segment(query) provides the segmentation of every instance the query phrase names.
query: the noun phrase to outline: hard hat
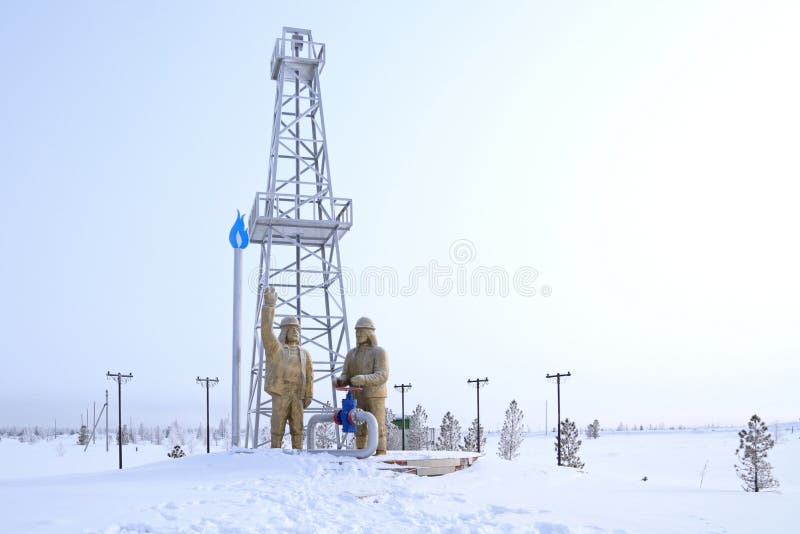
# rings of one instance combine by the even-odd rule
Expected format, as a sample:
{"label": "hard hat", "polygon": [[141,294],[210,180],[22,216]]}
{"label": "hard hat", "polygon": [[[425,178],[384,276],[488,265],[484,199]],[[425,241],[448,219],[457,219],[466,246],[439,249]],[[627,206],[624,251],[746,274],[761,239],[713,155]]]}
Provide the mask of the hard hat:
{"label": "hard hat", "polygon": [[356,329],[363,328],[375,330],[375,326],[372,320],[366,317],[362,317],[356,322],[355,327]]}
{"label": "hard hat", "polygon": [[282,328],[290,326],[295,326],[300,327],[300,323],[296,317],[285,317],[281,320],[280,327],[281,328]]}

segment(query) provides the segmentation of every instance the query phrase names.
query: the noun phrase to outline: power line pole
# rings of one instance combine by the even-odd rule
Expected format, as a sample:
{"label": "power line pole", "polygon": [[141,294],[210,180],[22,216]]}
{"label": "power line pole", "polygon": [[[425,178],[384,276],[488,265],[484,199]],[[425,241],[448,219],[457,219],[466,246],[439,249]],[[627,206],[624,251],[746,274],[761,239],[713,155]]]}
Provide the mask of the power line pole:
{"label": "power line pole", "polygon": [[401,412],[402,424],[401,428],[402,442],[402,450],[405,451],[405,430],[406,422],[404,408],[404,397],[406,389],[411,389],[412,386],[410,382],[409,384],[402,384],[394,386],[395,389],[401,392]]}
{"label": "power line pole", "polygon": [[106,445],[106,452],[109,452],[109,442],[108,419],[108,390],[105,390],[105,404],[106,408],[105,419],[105,425]]}
{"label": "power line pole", "polygon": [[119,463],[119,469],[122,469],[122,429],[121,418],[122,412],[121,405],[122,407],[121,387],[122,383],[131,380],[133,377],[132,373],[125,374],[119,373],[113,373],[107,372],[107,378],[115,380],[118,385],[118,441]]}
{"label": "power line pole", "polygon": [[196,379],[196,382],[206,389],[206,410],[207,426],[206,430],[207,438],[207,453],[210,453],[210,432],[209,419],[210,415],[209,408],[209,392],[210,388],[216,386],[219,382],[218,378],[211,379],[208,377],[202,379],[198,376]]}
{"label": "power line pole", "polygon": [[557,385],[557,403],[558,407],[557,411],[558,415],[557,438],[557,463],[560,467],[562,465],[561,460],[561,430],[560,426],[561,422],[560,409],[560,385],[562,377],[570,377],[572,373],[568,372],[564,374],[560,373],[552,374],[547,374],[545,378],[550,379],[555,378]]}
{"label": "power line pole", "polygon": [[488,378],[482,379],[478,378],[476,379],[468,379],[467,382],[469,384],[476,384],[477,400],[477,452],[480,453],[481,443],[481,437],[480,414],[480,389],[488,383]]}

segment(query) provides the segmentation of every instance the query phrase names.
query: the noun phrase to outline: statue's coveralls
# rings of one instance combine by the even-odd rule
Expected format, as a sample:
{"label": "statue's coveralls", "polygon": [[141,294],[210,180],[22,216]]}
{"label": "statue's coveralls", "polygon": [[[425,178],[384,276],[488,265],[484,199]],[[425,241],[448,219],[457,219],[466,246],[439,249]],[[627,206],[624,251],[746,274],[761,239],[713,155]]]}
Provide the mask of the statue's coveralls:
{"label": "statue's coveralls", "polygon": [[272,328],[274,313],[274,307],[265,306],[262,310],[261,332],[266,358],[266,377],[264,381],[264,390],[272,396],[271,437],[271,448],[281,448],[286,422],[289,421],[292,449],[302,449],[303,423],[303,411],[311,403],[313,396],[313,371],[310,353],[298,346],[292,346],[283,343],[275,337]]}
{"label": "statue's coveralls", "polygon": [[[349,380],[358,374],[363,376],[362,390],[353,393],[357,401],[357,407],[369,412],[376,418],[379,434],[378,438],[377,453],[381,454],[386,452],[385,401],[387,394],[386,382],[389,374],[388,358],[385,350],[378,346],[371,346],[365,343],[349,351],[345,359],[342,372],[337,381],[339,386],[351,385]],[[356,447],[362,449],[366,446],[367,436],[367,424],[357,425],[356,436]]]}

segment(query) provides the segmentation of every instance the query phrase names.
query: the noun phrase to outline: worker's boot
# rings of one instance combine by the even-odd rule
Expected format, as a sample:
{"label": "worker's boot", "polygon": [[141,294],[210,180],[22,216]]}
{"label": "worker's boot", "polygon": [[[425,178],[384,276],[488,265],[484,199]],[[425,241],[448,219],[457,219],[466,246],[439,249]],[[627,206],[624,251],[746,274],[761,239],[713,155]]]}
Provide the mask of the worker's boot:
{"label": "worker's boot", "polygon": [[367,436],[365,435],[357,435],[355,441],[357,450],[358,449],[364,449],[366,446],[367,440]]}
{"label": "worker's boot", "polygon": [[271,436],[271,448],[282,448],[283,434],[272,433]]}
{"label": "worker's boot", "polygon": [[302,449],[302,434],[297,435],[293,434],[291,436],[292,449]]}
{"label": "worker's boot", "polygon": [[387,451],[385,450],[377,449],[376,451],[376,455],[386,455]]}

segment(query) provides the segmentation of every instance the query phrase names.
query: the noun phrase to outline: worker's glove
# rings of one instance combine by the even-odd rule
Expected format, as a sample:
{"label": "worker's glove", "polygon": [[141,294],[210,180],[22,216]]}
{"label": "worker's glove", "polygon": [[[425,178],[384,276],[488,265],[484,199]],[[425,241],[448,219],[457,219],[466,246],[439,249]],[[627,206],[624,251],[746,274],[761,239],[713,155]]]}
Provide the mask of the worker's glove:
{"label": "worker's glove", "polygon": [[307,409],[313,400],[310,398],[302,398],[304,410],[305,409]]}
{"label": "worker's glove", "polygon": [[351,385],[356,386],[363,386],[365,382],[365,377],[362,375],[355,375],[357,376],[353,376],[350,380]]}
{"label": "worker's glove", "polygon": [[342,387],[346,385],[344,380],[340,377],[334,377],[333,380],[335,387]]}
{"label": "worker's glove", "polygon": [[267,287],[264,292],[264,305],[270,307],[275,307],[277,300],[277,295],[275,289],[272,287]]}

